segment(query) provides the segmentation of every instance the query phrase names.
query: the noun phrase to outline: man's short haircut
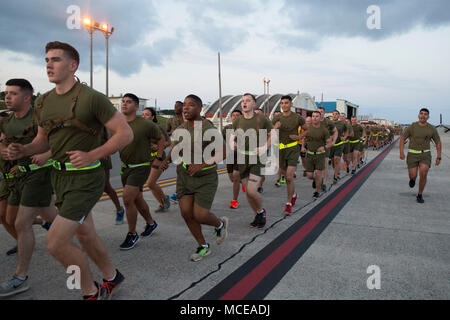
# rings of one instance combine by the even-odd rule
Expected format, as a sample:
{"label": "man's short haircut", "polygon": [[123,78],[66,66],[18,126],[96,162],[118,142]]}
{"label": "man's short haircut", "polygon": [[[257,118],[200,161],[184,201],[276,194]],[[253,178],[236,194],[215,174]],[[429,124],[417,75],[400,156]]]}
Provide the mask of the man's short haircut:
{"label": "man's short haircut", "polygon": [[280,100],[290,100],[288,101],[292,102],[292,97],[288,95],[283,95],[285,96],[282,96]]}
{"label": "man's short haircut", "polygon": [[203,107],[203,103],[201,99],[201,98],[196,95],[192,94],[188,95],[185,99],[188,99],[189,98],[194,100],[198,107]]}
{"label": "man's short haircut", "polygon": [[242,114],[241,110],[237,110],[239,109],[235,110],[232,112],[232,114],[237,112],[237,114],[238,112],[241,116]]}
{"label": "man's short haircut", "polygon": [[324,107],[320,106],[316,108],[319,110],[320,109],[325,110]]}
{"label": "man's short haircut", "polygon": [[183,102],[181,101],[176,101],[175,104],[182,104],[183,106]]}
{"label": "man's short haircut", "polygon": [[127,93],[122,97],[125,98],[129,98],[133,100],[133,102],[139,106],[139,98],[135,95],[131,93]]}
{"label": "man's short haircut", "polygon": [[155,109],[151,107],[147,107],[143,110],[147,110],[151,112],[149,113],[151,113],[153,117],[153,121],[154,123],[158,123],[158,122]]}
{"label": "man's short haircut", "polygon": [[57,41],[53,41],[55,42],[48,42],[45,48],[47,54],[49,50],[54,50],[58,49],[63,50],[64,53],[70,58],[76,61],[78,66],[80,63],[80,56],[77,50],[72,46],[70,44]]}
{"label": "man's short haircut", "polygon": [[243,96],[251,96],[254,102],[256,103],[256,98],[253,94],[249,93],[244,93]]}
{"label": "man's short haircut", "polygon": [[430,113],[428,109],[426,108],[422,108],[419,113],[422,112],[426,112],[429,116]]}
{"label": "man's short haircut", "polygon": [[16,79],[11,79],[6,82],[6,86],[18,86],[22,92],[24,92],[30,95],[31,97],[33,94],[34,90],[31,84],[28,80],[15,78]]}
{"label": "man's short haircut", "polygon": [[322,114],[318,111],[313,111],[312,114],[317,113],[320,115]]}

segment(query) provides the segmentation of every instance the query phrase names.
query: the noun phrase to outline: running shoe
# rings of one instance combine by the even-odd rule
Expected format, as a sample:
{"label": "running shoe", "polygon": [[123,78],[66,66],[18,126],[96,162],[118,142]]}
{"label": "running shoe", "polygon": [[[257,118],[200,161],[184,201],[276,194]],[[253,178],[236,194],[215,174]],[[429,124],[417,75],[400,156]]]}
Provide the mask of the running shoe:
{"label": "running shoe", "polygon": [[164,204],[159,206],[159,208],[154,212],[159,213],[167,212],[170,207],[170,198],[167,194],[164,199]]}
{"label": "running shoe", "polygon": [[409,184],[410,188],[414,188],[416,182],[415,179],[410,179]]}
{"label": "running shoe", "polygon": [[337,177],[333,177],[333,184],[336,184],[338,182],[338,178]]}
{"label": "running shoe", "polygon": [[294,173],[294,178],[297,178],[297,176],[295,172]]}
{"label": "running shoe", "polygon": [[280,180],[277,180],[277,182],[275,184],[276,187],[280,187],[281,185]]}
{"label": "running shoe", "polygon": [[50,229],[51,225],[51,223],[49,222],[43,221],[42,225],[41,223],[42,228],[43,228],[48,231]]}
{"label": "running shoe", "polygon": [[105,300],[107,293],[107,289],[102,286],[100,286],[95,280],[94,283],[97,289],[96,293],[92,295],[85,295],[83,296],[83,300],[87,301],[90,300]]}
{"label": "running shoe", "polygon": [[126,238],[122,244],[120,245],[120,249],[123,250],[129,250],[133,248],[139,240],[139,236],[136,232],[136,234],[129,232],[126,237]]}
{"label": "running shoe", "polygon": [[190,256],[190,260],[194,262],[196,262],[202,260],[203,258],[211,253],[210,248],[208,243],[207,246],[208,247],[200,246],[198,247],[195,253],[194,253]]}
{"label": "running shoe", "polygon": [[124,279],[124,277],[116,268],[116,274],[113,280],[110,281],[103,279],[103,283],[102,286],[105,290],[105,298],[103,299],[107,299],[110,300],[112,296],[113,291],[117,291],[117,289]]}
{"label": "running shoe", "polygon": [[322,184],[321,189],[323,192],[327,192],[327,188],[326,184]]}
{"label": "running shoe", "polygon": [[262,187],[259,187],[257,191],[258,193],[263,194],[264,194],[264,191]]}
{"label": "running shoe", "polygon": [[228,235],[228,233],[229,219],[226,217],[222,217],[221,220],[223,224],[221,228],[215,228],[216,238],[216,244],[220,245],[221,244],[224,242]]}
{"label": "running shoe", "polygon": [[419,203],[423,204],[424,202],[423,196],[419,194],[418,194],[416,198],[418,203]]}
{"label": "running shoe", "polygon": [[294,194],[291,200],[292,207],[295,206],[296,200],[297,202],[298,197],[297,193],[294,193]]}
{"label": "running shoe", "polygon": [[121,225],[123,222],[125,211],[126,210],[122,207],[121,206],[121,210],[116,212],[116,216],[115,225]]}
{"label": "running shoe", "polygon": [[233,209],[237,209],[239,206],[239,204],[237,200],[232,200],[230,203],[230,208]]}
{"label": "running shoe", "polygon": [[281,184],[285,184],[286,182],[286,180],[284,176],[283,175],[280,181]]}
{"label": "running shoe", "polygon": [[170,200],[174,201],[174,203],[178,203],[177,194],[175,193],[174,192],[170,198]]}
{"label": "running shoe", "polygon": [[6,255],[9,256],[16,254],[18,249],[16,245],[15,247],[11,249],[6,252]]}
{"label": "running shoe", "polygon": [[316,199],[320,197],[320,196],[319,192],[314,192],[313,197],[314,198]]}
{"label": "running shoe", "polygon": [[251,223],[250,224],[251,227],[261,229],[265,227],[266,223],[266,211],[267,210],[263,209],[263,212],[255,215],[255,218],[253,222]]}
{"label": "running shoe", "polygon": [[306,177],[307,175],[306,171],[303,171],[303,177]]}
{"label": "running shoe", "polygon": [[291,215],[292,213],[292,205],[291,203],[287,203],[285,206],[284,214],[287,215]]}
{"label": "running shoe", "polygon": [[23,280],[18,278],[15,274],[12,278],[0,284],[0,297],[8,297],[28,290],[29,289],[28,282],[28,276]]}
{"label": "running shoe", "polygon": [[152,226],[147,223],[144,231],[140,234],[143,238],[147,238],[147,237],[151,236],[154,231],[158,226],[157,222],[155,220]]}
{"label": "running shoe", "polygon": [[351,172],[352,176],[353,175],[356,173],[356,169],[353,169]]}
{"label": "running shoe", "polygon": [[242,187],[242,192],[245,193],[245,188],[243,184]]}

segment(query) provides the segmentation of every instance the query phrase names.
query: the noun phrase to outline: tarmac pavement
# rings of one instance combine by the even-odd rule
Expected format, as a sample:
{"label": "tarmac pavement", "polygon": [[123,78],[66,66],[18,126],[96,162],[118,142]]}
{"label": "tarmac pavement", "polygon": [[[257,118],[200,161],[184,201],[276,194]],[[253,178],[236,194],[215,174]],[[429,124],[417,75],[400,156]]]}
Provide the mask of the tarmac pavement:
{"label": "tarmac pavement", "polygon": [[[442,165],[430,169],[424,195],[425,204],[418,204],[415,200],[418,182],[414,189],[409,189],[406,162],[399,159],[398,142],[354,193],[329,223],[289,267],[270,287],[264,286],[268,292],[262,298],[272,300],[357,299],[450,299],[450,220],[448,190],[450,166],[450,134],[439,130],[443,144]],[[212,254],[195,264],[188,259],[197,246],[174,203],[166,213],[151,213],[160,226],[150,238],[140,240],[134,249],[120,252],[119,247],[127,233],[127,225],[114,226],[115,213],[114,206],[109,199],[98,202],[93,211],[97,231],[104,242],[113,263],[125,275],[125,281],[115,296],[115,300],[153,300],[178,299],[195,300],[202,297],[241,267],[254,259],[255,255],[291,229],[302,219],[307,222],[308,215],[316,206],[327,205],[336,190],[353,178],[347,174],[329,191],[313,202],[311,181],[303,177],[300,164],[295,181],[296,189],[300,197],[290,218],[282,215],[286,201],[286,187],[275,188],[276,176],[265,177],[263,201],[268,220],[265,231],[248,228],[253,216],[244,194],[239,194],[239,210],[228,209],[232,194],[231,183],[226,174],[219,175],[219,186],[212,209],[218,217],[227,216],[230,222],[228,239],[220,246],[216,245],[213,227],[203,226],[203,233],[211,246]],[[79,300],[82,294],[80,290],[66,288],[69,275],[61,265],[52,258],[45,248],[45,229],[34,226],[36,244],[29,274],[30,290],[8,299],[41,300]],[[17,256],[6,256],[5,252],[16,244],[3,229],[0,233],[0,281],[6,280],[14,273]],[[157,202],[149,191],[143,193],[153,212],[157,207]],[[175,184],[171,181],[162,184],[165,193],[171,195],[175,190]],[[368,162],[380,155],[382,151],[368,151]],[[92,270],[97,281],[101,281],[102,275],[92,263]],[[118,187],[117,176],[118,166],[115,160],[113,186]],[[137,232],[143,232],[145,223],[139,216]],[[380,289],[368,289],[368,282],[380,284]],[[174,178],[174,171],[169,171],[161,179]],[[379,274],[367,268],[371,266],[378,267],[380,278],[372,278]],[[433,163],[436,156],[435,147],[432,146]],[[333,176],[330,169],[329,182]]]}

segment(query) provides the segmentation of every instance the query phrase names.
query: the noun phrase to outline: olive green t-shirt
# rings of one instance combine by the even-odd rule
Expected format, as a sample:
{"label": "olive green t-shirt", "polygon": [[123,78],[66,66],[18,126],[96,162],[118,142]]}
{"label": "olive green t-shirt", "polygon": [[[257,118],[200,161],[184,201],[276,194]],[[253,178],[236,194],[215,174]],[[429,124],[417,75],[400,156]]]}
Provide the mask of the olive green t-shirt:
{"label": "olive green t-shirt", "polygon": [[[182,149],[180,153],[182,160],[187,164],[202,163],[211,160],[203,157],[205,156],[204,151],[210,144],[215,143],[215,138],[211,138],[211,140],[203,139],[204,135],[207,130],[215,130],[220,136],[220,131],[215,127],[213,123],[208,120],[201,120],[202,132],[201,137],[195,137],[197,139],[194,139],[194,127],[187,122],[185,122],[179,126],[176,130],[183,129],[187,130],[189,132],[191,145],[190,148],[190,154],[185,154]],[[194,176],[201,176],[212,173],[216,173],[216,166],[211,168],[202,170],[196,173]],[[183,141],[183,138],[178,139],[180,140],[174,142],[173,145],[174,147]],[[195,157],[196,151],[200,151],[201,148],[201,158]],[[224,142],[222,139],[221,144],[222,148]],[[172,159],[175,160],[174,155],[172,153]],[[208,136],[209,134],[212,132],[208,132]]]}
{"label": "olive green t-shirt", "polygon": [[296,113],[291,112],[289,116],[285,116],[282,114],[274,117],[271,124],[275,125],[279,120],[281,123],[279,130],[279,142],[285,144],[289,144],[297,141],[290,138],[289,135],[298,135],[298,130],[299,126],[305,125],[305,119],[300,115]]}
{"label": "olive green t-shirt", "polygon": [[[253,129],[256,131],[257,142],[255,143],[256,147],[259,147],[263,145],[260,141],[260,134],[259,130],[267,129],[267,135],[270,135],[270,131],[273,127],[269,119],[262,115],[254,114],[253,118],[247,119],[243,116],[241,116],[233,122],[233,127],[232,125],[233,130],[243,129],[245,135],[248,130]],[[250,136],[245,136],[245,150],[241,151],[254,151],[249,149],[250,144],[249,140]],[[239,135],[237,135],[237,140],[239,144]]]}
{"label": "olive green t-shirt", "polygon": [[[60,162],[70,162],[70,157],[65,153],[69,151],[79,151],[88,152],[101,146],[102,128],[114,115],[117,111],[107,97],[99,92],[85,85],[82,85],[74,111],[75,117],[81,122],[90,128],[95,130],[99,133],[95,136],[75,126],[66,127],[53,130],[48,137],[53,159]],[[40,115],[39,124],[48,120],[62,120],[70,116],[70,108],[72,104],[72,99],[77,83],[66,93],[61,95],[57,94],[55,89],[51,90],[49,93],[39,97],[35,105],[38,105],[44,96],[47,95],[43,102],[42,110]]]}
{"label": "olive green t-shirt", "polygon": [[338,132],[338,136],[335,143],[339,143],[342,141],[341,138],[348,129],[348,127],[346,123],[342,121],[338,120],[337,121],[333,121],[336,128]]}
{"label": "olive green t-shirt", "polygon": [[[5,134],[7,140],[10,142],[18,143],[23,145],[31,143],[37,134],[38,126],[37,118],[33,116],[34,114],[34,108],[30,108],[28,112],[24,117],[20,118],[16,118],[14,114],[11,115],[11,118],[4,118],[0,123],[0,129],[3,134]],[[29,157],[25,157],[17,160],[17,165],[28,165],[32,163],[31,158]]]}
{"label": "olive green t-shirt", "polygon": [[138,115],[135,119],[128,123],[132,130],[134,135],[133,141],[125,147],[119,152],[121,161],[127,165],[134,164],[138,164],[145,163],[149,161],[149,155],[151,152],[151,141],[154,140],[158,141],[161,136],[161,132],[158,126],[154,123],[139,116]]}
{"label": "olive green t-shirt", "polygon": [[175,115],[173,118],[168,121],[167,120],[166,127],[166,132],[169,132],[177,128],[184,123],[184,122],[183,118],[179,119],[175,118],[177,117]]}
{"label": "olive green t-shirt", "polygon": [[440,137],[435,127],[428,123],[424,126],[421,126],[418,122],[415,122],[408,127],[407,127],[402,136],[406,139],[409,138],[409,148],[417,151],[428,150],[430,149],[430,142],[432,139],[435,143],[440,141]]}
{"label": "olive green t-shirt", "polygon": [[327,141],[330,137],[329,131],[322,125],[319,126],[319,128],[315,128],[312,124],[311,126],[310,124],[308,132],[306,136],[306,143],[309,151],[313,152],[317,152],[317,149],[327,144]]}
{"label": "olive green t-shirt", "polygon": [[335,125],[333,121],[328,118],[324,118],[324,120],[320,122],[322,126],[324,126],[328,131],[330,136],[332,136],[334,131]]}
{"label": "olive green t-shirt", "polygon": [[363,134],[363,128],[358,124],[357,124],[353,126],[352,127],[354,134],[354,136],[349,139],[352,141],[360,140],[362,138]]}

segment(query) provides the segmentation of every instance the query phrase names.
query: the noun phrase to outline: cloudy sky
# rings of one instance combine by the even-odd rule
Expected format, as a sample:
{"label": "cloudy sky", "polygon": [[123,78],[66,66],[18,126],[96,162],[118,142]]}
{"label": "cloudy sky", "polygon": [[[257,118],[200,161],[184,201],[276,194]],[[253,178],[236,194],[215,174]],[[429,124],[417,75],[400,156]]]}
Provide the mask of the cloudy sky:
{"label": "cloudy sky", "polygon": [[[69,9],[80,8],[80,19],[91,15],[97,22],[109,22],[115,29],[110,41],[110,95],[132,92],[151,101],[152,106],[156,98],[160,108],[172,108],[174,103],[192,92],[198,95],[207,103],[215,101],[218,97],[217,52],[221,51],[222,67],[222,95],[249,93],[263,94],[263,77],[270,77],[270,93],[287,93],[306,92],[320,100],[322,92],[326,102],[341,98],[360,105],[360,114],[368,114],[404,123],[416,121],[419,108],[426,105],[431,111],[431,122],[438,123],[441,112],[445,121],[450,124],[450,0],[248,0],[167,0],[163,1],[75,0],[4,0],[0,13],[0,89],[4,91],[4,84],[9,78],[20,77],[29,79],[37,92],[44,92],[52,88],[45,74],[44,49],[46,42],[57,40],[71,43],[80,51],[82,61],[77,76],[89,84],[89,36],[83,26],[76,28],[76,12]],[[94,35],[94,87],[102,93],[105,89],[105,37],[97,31]],[[379,16],[367,8],[373,5],[379,7]]]}

